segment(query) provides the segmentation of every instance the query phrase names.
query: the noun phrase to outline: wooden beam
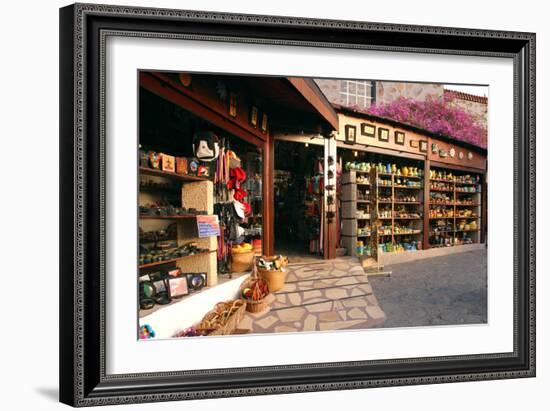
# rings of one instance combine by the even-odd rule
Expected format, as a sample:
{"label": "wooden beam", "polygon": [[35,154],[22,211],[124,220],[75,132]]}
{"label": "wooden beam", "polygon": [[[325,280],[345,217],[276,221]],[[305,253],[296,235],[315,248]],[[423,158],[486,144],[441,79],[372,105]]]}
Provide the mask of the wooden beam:
{"label": "wooden beam", "polygon": [[485,174],[486,171],[483,169],[474,168],[470,167],[452,164],[431,160],[431,166],[434,167],[449,169],[460,171],[464,171],[469,172],[480,174]]}
{"label": "wooden beam", "polygon": [[331,104],[317,86],[312,79],[297,77],[288,77],[287,79],[292,85],[326,121],[332,128],[332,129],[337,131],[339,126],[338,118],[337,114]]}
{"label": "wooden beam", "polygon": [[423,225],[423,250],[430,248],[429,243],[429,212],[430,208],[429,204],[430,200],[430,180],[429,175],[431,164],[428,158],[424,163],[424,195],[423,200],[424,204]]}
{"label": "wooden beam", "polygon": [[347,144],[341,141],[337,140],[337,144],[338,148],[347,149],[355,151],[368,152],[382,154],[397,157],[426,161],[426,156],[424,155],[398,151],[390,149],[386,149],[378,147],[365,145],[361,144]]}
{"label": "wooden beam", "polygon": [[274,151],[274,140],[273,136],[269,135],[269,139],[264,143],[262,152],[263,178],[262,190],[263,202],[263,223],[262,227],[263,249],[264,254],[269,256],[274,254],[274,170],[275,166]]}
{"label": "wooden beam", "polygon": [[257,135],[250,132],[234,121],[225,113],[215,111],[205,102],[196,99],[196,98],[185,93],[175,84],[166,77],[157,73],[140,72],[140,85],[151,92],[183,108],[221,128],[253,145],[261,147],[267,136],[262,134]]}

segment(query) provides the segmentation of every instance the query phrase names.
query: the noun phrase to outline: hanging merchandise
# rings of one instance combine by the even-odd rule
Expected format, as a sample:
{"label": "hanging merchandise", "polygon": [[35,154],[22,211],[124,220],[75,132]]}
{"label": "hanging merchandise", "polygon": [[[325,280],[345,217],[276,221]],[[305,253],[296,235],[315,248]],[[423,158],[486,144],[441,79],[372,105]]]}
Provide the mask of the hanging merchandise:
{"label": "hanging merchandise", "polygon": [[193,151],[196,157],[200,160],[205,162],[209,162],[214,160],[218,158],[220,149],[219,148],[219,140],[216,134],[211,131],[198,131],[194,133],[193,144]]}

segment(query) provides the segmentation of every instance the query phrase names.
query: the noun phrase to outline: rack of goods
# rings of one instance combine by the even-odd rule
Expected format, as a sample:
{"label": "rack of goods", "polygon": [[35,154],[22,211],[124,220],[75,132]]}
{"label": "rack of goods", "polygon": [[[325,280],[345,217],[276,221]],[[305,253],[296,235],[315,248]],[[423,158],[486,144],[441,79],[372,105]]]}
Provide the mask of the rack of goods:
{"label": "rack of goods", "polygon": [[[213,217],[213,185],[208,176],[208,171],[196,159],[179,157],[153,150],[141,149],[140,154],[139,181],[139,246],[138,269],[140,289],[140,315],[147,315],[154,307],[168,304],[176,299],[207,286],[215,285],[217,281],[216,268],[216,236],[201,237],[198,231],[198,220],[201,216]],[[184,290],[176,296],[176,289]]]}
{"label": "rack of goods", "polygon": [[405,165],[399,167],[395,164],[386,164],[378,163],[375,167],[375,198],[376,206],[375,210],[378,222],[378,251],[383,253],[392,252],[417,251],[422,249],[423,205],[422,199],[423,183],[423,172],[422,168]]}
{"label": "rack of goods", "polygon": [[354,256],[371,256],[373,251],[371,246],[372,228],[371,218],[373,217],[371,211],[373,203],[372,178],[373,175],[370,163],[357,163],[357,168],[349,169],[342,174],[341,210],[342,216],[342,245],[348,250],[348,254]]}
{"label": "rack of goods", "polygon": [[423,185],[423,170],[418,167],[399,166],[395,164],[369,163],[353,163],[346,165],[347,170],[343,175],[342,186],[342,213],[343,225],[342,236],[345,247],[352,251],[349,255],[366,256],[372,256],[374,247],[377,252],[393,252],[414,251],[422,249],[423,205],[422,197]]}
{"label": "rack of goods", "polygon": [[481,211],[481,181],[480,175],[437,168],[431,168],[430,172],[429,211],[429,243],[431,248],[442,247],[447,247],[466,244],[480,243]]}

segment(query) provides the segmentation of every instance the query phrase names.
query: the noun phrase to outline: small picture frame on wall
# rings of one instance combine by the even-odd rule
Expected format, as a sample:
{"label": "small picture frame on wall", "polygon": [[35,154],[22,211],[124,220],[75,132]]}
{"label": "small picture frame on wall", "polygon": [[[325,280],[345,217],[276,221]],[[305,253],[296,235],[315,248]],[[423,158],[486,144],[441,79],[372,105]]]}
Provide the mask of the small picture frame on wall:
{"label": "small picture frame on wall", "polygon": [[410,140],[410,147],[413,148],[418,148],[419,146],[419,141],[417,140],[412,140],[414,139]]}
{"label": "small picture frame on wall", "polygon": [[263,133],[267,132],[268,124],[268,115],[265,113],[263,113],[260,127],[261,132]]}
{"label": "small picture frame on wall", "polygon": [[255,106],[251,106],[250,108],[249,117],[249,121],[250,125],[254,128],[257,128],[258,122],[258,108]]}
{"label": "small picture frame on wall", "polygon": [[361,123],[361,135],[368,137],[374,138],[376,134],[376,126],[372,124],[366,123]]}
{"label": "small picture frame on wall", "polygon": [[229,101],[228,112],[229,116],[233,117],[233,118],[237,117],[237,94],[233,92],[229,92]]}
{"label": "small picture frame on wall", "polygon": [[395,144],[402,145],[406,144],[405,143],[405,133],[401,131],[395,131],[394,136],[395,140]]}
{"label": "small picture frame on wall", "polygon": [[356,140],[356,126],[350,125],[346,125],[345,128],[345,143],[348,144],[355,144]]}
{"label": "small picture frame on wall", "polygon": [[378,130],[378,137],[379,141],[388,142],[389,140],[389,129],[379,127]]}
{"label": "small picture frame on wall", "polygon": [[419,151],[422,152],[427,153],[428,149],[428,142],[425,140],[421,140],[419,143]]}

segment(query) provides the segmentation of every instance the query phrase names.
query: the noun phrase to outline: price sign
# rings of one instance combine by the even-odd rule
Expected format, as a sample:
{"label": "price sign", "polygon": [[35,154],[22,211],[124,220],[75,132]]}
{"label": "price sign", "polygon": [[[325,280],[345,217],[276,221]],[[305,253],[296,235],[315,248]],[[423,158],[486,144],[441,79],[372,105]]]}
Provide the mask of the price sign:
{"label": "price sign", "polygon": [[197,221],[198,234],[200,238],[215,236],[217,236],[220,234],[219,221],[217,215],[199,215],[196,217]]}

